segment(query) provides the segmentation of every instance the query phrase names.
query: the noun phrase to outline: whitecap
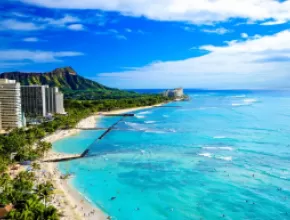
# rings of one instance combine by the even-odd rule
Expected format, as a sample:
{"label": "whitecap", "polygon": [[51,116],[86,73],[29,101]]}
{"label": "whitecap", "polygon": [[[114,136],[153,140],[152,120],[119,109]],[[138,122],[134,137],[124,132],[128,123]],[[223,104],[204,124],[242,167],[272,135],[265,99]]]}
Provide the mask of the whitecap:
{"label": "whitecap", "polygon": [[256,99],[252,99],[248,98],[250,99],[244,99],[243,102],[247,104],[249,104],[257,102],[257,100]]}
{"label": "whitecap", "polygon": [[244,99],[242,103],[233,103],[230,105],[235,106],[245,106],[250,105],[258,101],[256,99],[252,99],[248,98],[249,99]]}
{"label": "whitecap", "polygon": [[238,98],[243,98],[247,96],[245,95],[235,95],[237,96],[233,96],[231,97]]}
{"label": "whitecap", "polygon": [[138,113],[140,115],[144,115],[153,113],[150,111],[146,111]]}
{"label": "whitecap", "polygon": [[197,155],[207,157],[211,158],[212,156],[212,154],[210,153],[201,153]]}
{"label": "whitecap", "polygon": [[222,139],[226,138],[226,136],[214,136],[213,139]]}
{"label": "whitecap", "polygon": [[136,130],[143,131],[147,129],[144,127],[142,127],[142,125],[137,123],[129,122],[125,122],[125,124],[132,128]]}
{"label": "whitecap", "polygon": [[235,106],[245,106],[247,104],[241,103],[233,103],[230,105]]}
{"label": "whitecap", "polygon": [[157,121],[146,121],[143,123],[148,124],[152,124],[156,122]]}
{"label": "whitecap", "polygon": [[216,156],[215,158],[226,161],[232,161],[232,157],[230,156]]}
{"label": "whitecap", "polygon": [[135,117],[141,119],[146,117],[142,115],[136,115]]}
{"label": "whitecap", "polygon": [[165,131],[159,130],[151,130],[149,129],[144,131],[147,133],[167,133]]}
{"label": "whitecap", "polygon": [[235,150],[231,147],[221,147],[218,149],[225,150],[232,151]]}
{"label": "whitecap", "polygon": [[221,147],[212,146],[208,146],[206,147],[202,147],[203,149],[214,150],[221,150],[232,151],[235,150],[231,147],[227,146]]}
{"label": "whitecap", "polygon": [[171,132],[175,133],[177,131],[174,129],[168,129],[169,132]]}

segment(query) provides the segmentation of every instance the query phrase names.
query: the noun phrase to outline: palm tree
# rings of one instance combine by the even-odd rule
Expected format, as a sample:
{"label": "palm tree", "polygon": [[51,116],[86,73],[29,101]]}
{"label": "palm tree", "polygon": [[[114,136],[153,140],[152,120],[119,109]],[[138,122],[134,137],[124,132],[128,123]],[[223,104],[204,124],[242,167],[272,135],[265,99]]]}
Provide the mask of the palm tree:
{"label": "palm tree", "polygon": [[56,208],[52,206],[48,206],[44,211],[44,219],[49,220],[59,220],[59,214]]}
{"label": "palm tree", "polygon": [[32,163],[32,169],[35,170],[40,170],[41,168],[39,163]]}
{"label": "palm tree", "polygon": [[45,152],[49,151],[52,147],[52,144],[48,142],[41,141],[39,142],[38,143],[38,149],[42,155],[43,157],[45,153]]}
{"label": "palm tree", "polygon": [[6,173],[2,174],[2,175],[0,179],[0,186],[3,187],[7,186],[11,181],[10,175]]}
{"label": "palm tree", "polygon": [[53,193],[53,184],[50,182],[46,182],[46,183],[38,185],[35,191],[39,198],[43,200],[44,202],[45,208],[46,206],[46,204],[50,197]]}

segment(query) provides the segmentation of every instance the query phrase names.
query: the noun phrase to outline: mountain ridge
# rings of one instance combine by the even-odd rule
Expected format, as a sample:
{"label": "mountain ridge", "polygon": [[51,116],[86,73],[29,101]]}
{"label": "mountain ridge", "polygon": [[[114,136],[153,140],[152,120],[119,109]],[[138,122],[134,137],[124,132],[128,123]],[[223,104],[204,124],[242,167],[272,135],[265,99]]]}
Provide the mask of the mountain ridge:
{"label": "mountain ridge", "polygon": [[12,72],[4,72],[0,74],[0,78],[5,78],[18,81],[22,85],[46,85],[59,87],[62,91],[69,90],[99,90],[118,91],[118,89],[111,88],[103,85],[99,83],[85,78],[85,77],[78,75],[76,71],[70,66],[66,66],[68,67],[57,68],[49,72],[22,72],[18,71]]}

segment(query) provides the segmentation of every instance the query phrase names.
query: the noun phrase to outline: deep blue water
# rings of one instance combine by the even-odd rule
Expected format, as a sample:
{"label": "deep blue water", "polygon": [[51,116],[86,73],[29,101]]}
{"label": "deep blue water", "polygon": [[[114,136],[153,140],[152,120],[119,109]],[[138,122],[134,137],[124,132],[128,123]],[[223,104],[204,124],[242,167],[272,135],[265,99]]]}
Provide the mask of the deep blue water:
{"label": "deep blue water", "polygon": [[[153,219],[267,219],[290,219],[290,93],[286,91],[197,91],[187,91],[191,98],[191,102],[181,102],[167,104],[182,106],[178,108],[155,108],[136,112],[136,117],[126,119],[121,123],[101,141],[94,142],[101,132],[84,131],[79,135],[56,142],[54,146],[55,150],[71,153],[81,152],[90,145],[90,157],[60,164],[61,172],[72,172],[76,175],[72,183],[80,192],[84,194],[94,203],[116,219],[142,220]],[[102,118],[98,126],[103,127],[112,124],[117,118]],[[112,202],[111,197],[117,197]]]}

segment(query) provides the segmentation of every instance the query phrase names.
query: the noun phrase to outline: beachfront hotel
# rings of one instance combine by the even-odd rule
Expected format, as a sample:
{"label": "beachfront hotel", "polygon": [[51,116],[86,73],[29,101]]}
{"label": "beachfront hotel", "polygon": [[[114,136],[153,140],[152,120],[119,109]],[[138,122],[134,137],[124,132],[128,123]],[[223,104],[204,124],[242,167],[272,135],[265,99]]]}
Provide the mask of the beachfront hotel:
{"label": "beachfront hotel", "polygon": [[50,114],[65,114],[65,112],[63,102],[64,102],[63,98],[63,94],[59,91],[57,87],[51,87],[51,88],[47,85],[31,85],[27,86],[21,86],[21,95],[22,109],[24,113],[28,116],[42,116],[44,117]]}
{"label": "beachfront hotel", "polygon": [[1,124],[0,128],[3,129],[7,130],[8,129],[19,128],[23,127],[23,118],[21,110],[21,105],[20,84],[13,80],[4,79],[0,79],[0,102],[1,121],[0,119]]}
{"label": "beachfront hotel", "polygon": [[64,106],[63,101],[64,103],[63,93],[61,93],[57,87],[47,87],[45,93],[46,91],[46,109],[48,114],[65,114]]}
{"label": "beachfront hotel", "polygon": [[46,111],[46,107],[45,92],[46,86],[36,85],[33,85],[29,86],[21,86],[21,94],[22,110],[26,115],[27,116],[36,116],[40,115],[41,116],[45,116],[47,115]]}
{"label": "beachfront hotel", "polygon": [[183,88],[176,88],[173,90],[166,90],[163,94],[164,96],[169,97],[178,98],[182,98],[184,95]]}

